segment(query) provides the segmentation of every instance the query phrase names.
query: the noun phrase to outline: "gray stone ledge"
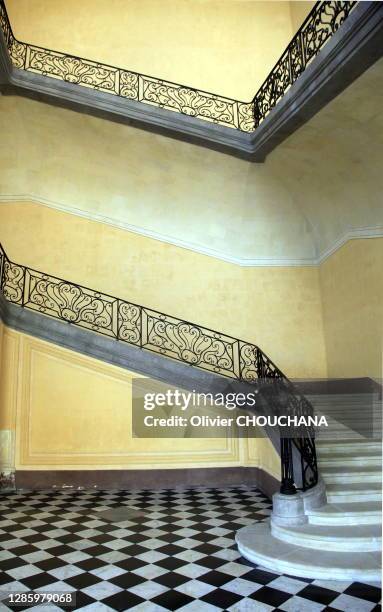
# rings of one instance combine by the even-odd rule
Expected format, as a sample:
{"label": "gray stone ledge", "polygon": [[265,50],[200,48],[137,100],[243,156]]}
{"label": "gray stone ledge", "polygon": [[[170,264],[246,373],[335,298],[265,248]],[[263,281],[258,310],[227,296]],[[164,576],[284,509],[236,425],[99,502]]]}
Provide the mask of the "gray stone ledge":
{"label": "gray stone ledge", "polygon": [[197,385],[200,390],[226,389],[230,383],[231,379],[207,372],[129,344],[39,313],[31,311],[6,301],[0,293],[0,315],[5,325],[16,330],[94,358],[170,384],[175,384],[187,388],[193,388]]}

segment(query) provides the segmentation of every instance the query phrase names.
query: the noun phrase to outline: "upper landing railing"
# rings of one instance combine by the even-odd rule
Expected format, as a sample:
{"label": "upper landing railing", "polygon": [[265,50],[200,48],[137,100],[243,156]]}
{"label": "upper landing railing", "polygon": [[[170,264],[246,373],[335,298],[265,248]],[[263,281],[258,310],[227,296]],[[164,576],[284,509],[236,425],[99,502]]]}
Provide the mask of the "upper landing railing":
{"label": "upper landing railing", "polygon": [[[140,305],[123,300],[38,271],[10,261],[0,243],[0,290],[7,301],[25,308],[110,337],[135,346],[226,377],[250,383],[260,380],[273,383],[268,388],[267,400],[273,411],[282,410],[287,414],[299,417],[313,414],[312,406],[304,396],[300,394],[291,382],[257,345],[250,343]],[[281,438],[282,492],[287,494],[296,493],[292,444],[299,451],[301,467],[301,483],[303,491],[317,484],[318,476],[313,428],[307,427],[297,435],[293,434],[288,438]]]}
{"label": "upper landing railing", "polygon": [[114,95],[144,104],[150,105],[249,133],[254,132],[332,36],[347,18],[358,2],[332,1],[317,2],[251,101],[243,102],[161,79],[37,46],[17,40],[13,33],[6,9],[4,0],[0,0],[0,28],[3,32],[12,64],[17,68]]}

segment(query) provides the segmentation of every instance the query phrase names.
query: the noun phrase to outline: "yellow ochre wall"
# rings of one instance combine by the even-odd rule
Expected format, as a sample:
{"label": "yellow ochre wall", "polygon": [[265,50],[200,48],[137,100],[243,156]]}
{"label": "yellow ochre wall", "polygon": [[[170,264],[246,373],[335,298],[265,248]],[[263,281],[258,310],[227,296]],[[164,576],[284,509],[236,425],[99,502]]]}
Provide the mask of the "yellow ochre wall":
{"label": "yellow ochre wall", "polygon": [[242,267],[133,233],[36,204],[11,202],[0,204],[1,241],[10,259],[36,269],[175,316],[257,344],[291,378],[319,378],[327,375],[318,269],[314,267]]}
{"label": "yellow ochre wall", "polygon": [[34,44],[83,57],[242,100],[250,101],[294,34],[304,16],[311,8],[312,2],[295,3],[290,12],[290,2],[241,0],[116,0],[64,0],[5,0],[15,35],[21,40]]}
{"label": "yellow ochre wall", "polygon": [[328,377],[358,377],[365,376],[383,378],[382,366],[383,334],[383,238],[350,240],[320,266],[320,276],[323,306],[324,330],[327,353]]}
{"label": "yellow ochre wall", "polygon": [[294,1],[289,2],[290,6],[292,25],[294,32],[298,30],[315,4],[315,1],[307,0],[300,0]]}
{"label": "yellow ochre wall", "polygon": [[50,469],[144,469],[254,465],[261,467],[278,478],[280,461],[269,440],[251,441],[232,439],[142,439],[132,437],[131,424],[131,388],[133,373],[6,328],[3,335],[3,350],[8,366],[3,374],[3,382],[8,388],[8,393],[1,397],[3,414],[1,427],[16,433],[15,469],[37,470]]}

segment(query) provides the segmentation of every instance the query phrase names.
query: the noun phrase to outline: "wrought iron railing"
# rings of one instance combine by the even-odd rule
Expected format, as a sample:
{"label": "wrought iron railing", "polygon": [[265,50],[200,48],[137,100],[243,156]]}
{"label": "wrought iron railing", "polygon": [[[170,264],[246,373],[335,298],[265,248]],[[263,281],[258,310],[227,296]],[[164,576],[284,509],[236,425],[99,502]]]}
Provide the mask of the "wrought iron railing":
{"label": "wrought iron railing", "polygon": [[[281,409],[289,415],[306,416],[313,414],[312,406],[305,397],[301,395],[289,380],[258,346],[205,327],[163,313],[59,278],[10,261],[0,243],[0,290],[7,301],[32,311],[43,314],[132,345],[229,378],[250,383],[261,380],[270,382],[270,400],[273,405],[273,412],[283,397]],[[302,435],[281,439],[282,480],[281,493],[295,493],[292,450],[295,445],[301,458],[302,489],[306,490],[316,484],[318,477],[315,450],[314,431],[308,427]]]}
{"label": "wrought iron railing", "polygon": [[317,2],[312,10],[273,68],[258,91],[250,102],[244,102],[154,77],[19,41],[14,35],[7,13],[4,0],[0,0],[0,24],[12,63],[17,68],[64,81],[145,104],[158,107],[245,132],[254,132],[257,128],[345,20],[357,3],[356,1],[331,1]]}

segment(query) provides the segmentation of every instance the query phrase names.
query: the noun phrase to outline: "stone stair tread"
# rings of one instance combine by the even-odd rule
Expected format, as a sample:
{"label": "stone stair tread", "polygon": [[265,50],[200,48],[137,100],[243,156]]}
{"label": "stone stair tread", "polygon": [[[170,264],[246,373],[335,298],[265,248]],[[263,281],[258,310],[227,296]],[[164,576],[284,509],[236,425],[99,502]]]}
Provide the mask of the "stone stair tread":
{"label": "stone stair tread", "polygon": [[[323,447],[330,447],[333,443],[337,445],[337,448],[354,449],[358,443],[358,440],[353,440],[353,442],[345,442],[344,433],[344,429],[333,429],[329,432],[319,428],[318,431],[316,427],[316,443],[319,449]],[[365,438],[361,435],[359,441],[363,444],[362,448],[374,448],[378,450],[382,449],[381,435],[375,435],[370,439],[368,443],[365,443]]]}
{"label": "stone stair tread", "polygon": [[346,495],[346,500],[341,500],[335,499],[333,502],[329,502],[322,507],[310,509],[306,512],[308,517],[309,523],[313,525],[335,526],[350,525],[366,525],[377,524],[381,529],[382,517],[382,509],[381,502],[372,500],[366,501],[352,501],[348,500]]}
{"label": "stone stair tread", "polygon": [[371,396],[378,396],[380,391],[374,389],[370,390],[357,392],[353,391],[348,393],[306,393],[305,395],[310,398],[331,398],[329,399],[338,398],[343,398],[352,399],[352,398],[365,400],[367,398]]}
{"label": "stone stair tread", "polygon": [[[372,444],[374,446],[378,444],[382,445],[382,441],[377,439],[345,438],[347,439],[342,439],[331,441],[331,445],[348,445],[348,444],[352,445],[356,444],[361,445],[368,445]],[[325,440],[322,441],[318,440],[318,445],[320,446],[329,444],[329,442]]]}
{"label": "stone stair tread", "polygon": [[374,403],[379,402],[379,398],[378,394],[355,394],[343,395],[339,394],[333,395],[311,395],[305,394],[309,401],[315,405],[352,405],[358,405],[362,407]]}
{"label": "stone stair tread", "polygon": [[380,502],[374,501],[367,501],[369,502],[329,503],[318,508],[307,510],[307,516],[323,514],[357,515],[363,513],[374,513],[381,514],[382,510],[382,506]]}
{"label": "stone stair tread", "polygon": [[377,465],[368,465],[364,466],[352,465],[346,465],[344,466],[324,466],[321,470],[321,474],[366,474],[381,473],[381,467]]}
{"label": "stone stair tread", "polygon": [[361,539],[372,538],[381,539],[381,527],[379,524],[361,525],[338,525],[334,526],[328,525],[314,525],[307,523],[303,525],[283,527],[277,526],[278,530],[288,531],[297,535],[305,535],[318,540],[334,540],[338,539],[342,540],[346,538],[355,539]]}
{"label": "stone stair tread", "polygon": [[326,491],[330,493],[331,492],[344,492],[348,491],[353,492],[366,492],[367,490],[381,492],[382,488],[381,483],[369,482],[367,483],[332,483],[326,485]]}
{"label": "stone stair tread", "polygon": [[236,535],[236,539],[239,551],[246,558],[252,562],[278,572],[310,578],[327,579],[330,571],[333,579],[373,580],[379,580],[381,575],[380,562],[382,555],[378,552],[348,552],[328,551],[321,548],[316,550],[314,555],[312,549],[285,542],[271,535],[269,522],[263,522],[241,528]]}
{"label": "stone stair tread", "polygon": [[351,449],[333,448],[329,449],[321,448],[319,453],[324,457],[328,458],[329,456],[338,457],[354,457],[360,459],[364,457],[377,457],[381,455],[381,451],[379,449],[371,448],[366,448],[360,449],[360,453],[356,456],[354,451]]}

